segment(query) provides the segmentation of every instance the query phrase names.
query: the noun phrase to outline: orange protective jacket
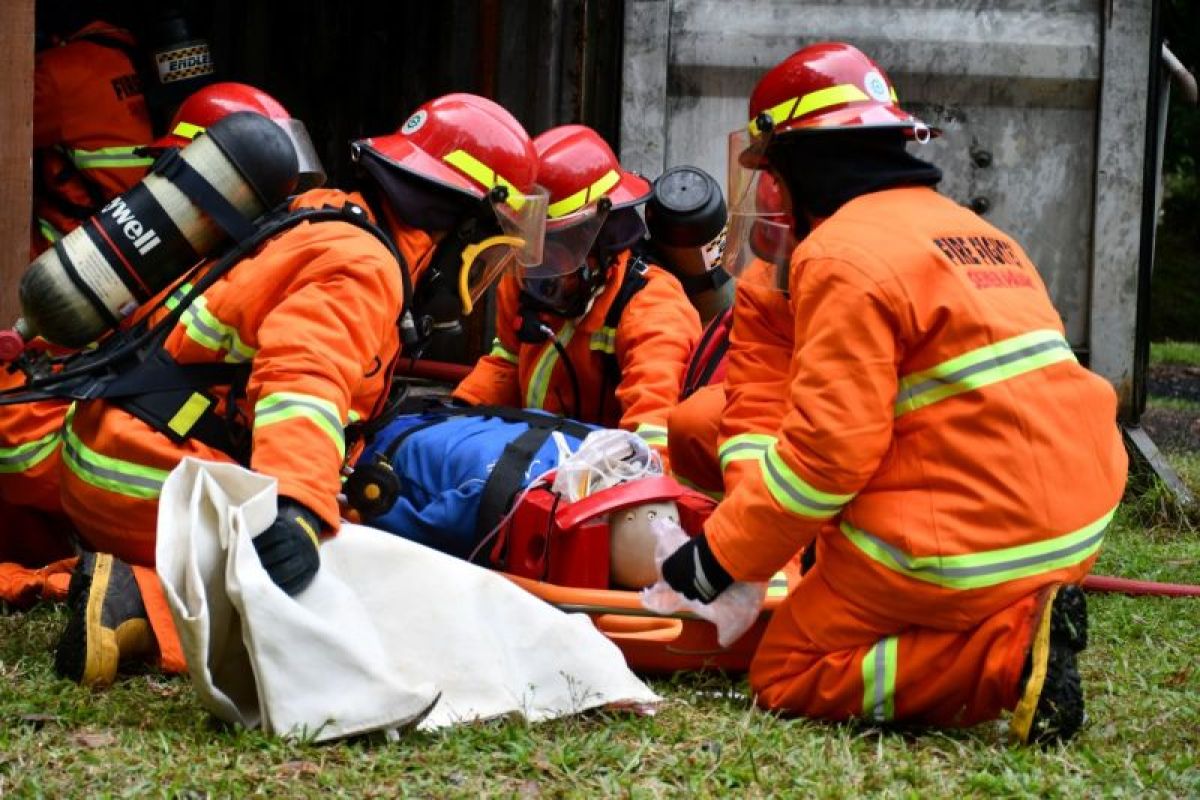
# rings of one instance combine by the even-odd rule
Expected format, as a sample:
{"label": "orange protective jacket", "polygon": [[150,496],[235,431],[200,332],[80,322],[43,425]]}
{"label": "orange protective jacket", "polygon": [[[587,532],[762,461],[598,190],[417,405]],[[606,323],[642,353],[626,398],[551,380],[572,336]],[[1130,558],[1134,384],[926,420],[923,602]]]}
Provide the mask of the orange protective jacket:
{"label": "orange protective jacket", "polygon": [[[165,341],[165,349],[180,363],[251,362],[246,397],[237,403],[252,434],[251,469],[279,479],[279,495],[293,498],[318,513],[331,531],[339,526],[337,496],[341,468],[347,457],[343,428],[352,420],[369,418],[385,400],[392,363],[399,349],[396,323],[403,294],[398,266],[383,244],[368,232],[343,222],[303,223],[281,234],[223,276],[191,306]],[[78,403],[64,427],[63,505],[91,547],[135,563],[152,564],[156,508],[163,480],[183,456],[229,461],[229,457],[190,438],[177,445],[133,416],[101,400]],[[295,206],[336,205],[350,201],[366,208],[360,196],[316,189],[301,196]],[[211,390],[223,408],[225,388]]]}
{"label": "orange protective jacket", "polygon": [[140,78],[128,54],[121,48],[87,38],[100,37],[134,46],[130,33],[103,22],[92,22],[77,32],[62,45],[37,53],[35,71],[34,124],[35,176],[34,217],[31,235],[31,257],[48,248],[57,238],[75,228],[103,203],[139,183],[154,159],[134,151],[154,140]]}
{"label": "orange protective jacket", "polygon": [[1079,579],[1092,564],[1124,487],[1127,460],[1115,422],[1115,393],[1107,383],[1077,363],[1038,273],[1016,241],[930,188],[901,188],[864,195],[846,204],[808,236],[793,255],[790,279],[796,348],[790,364],[788,409],[770,447],[706,524],[706,534],[719,561],[738,579],[764,580],[818,535],[818,562],[831,589],[852,597],[867,614],[893,617],[897,604],[922,608],[926,626],[950,629],[970,624],[1051,582]]}
{"label": "orange protective jacket", "polygon": [[[611,270],[607,284],[585,315],[575,321],[544,314],[541,319],[555,331],[575,369],[580,387],[579,417],[582,421],[634,431],[665,455],[668,411],[678,402],[687,361],[700,336],[699,318],[675,277],[655,266],[648,267],[648,283],[632,297],[615,330],[605,329],[604,320],[624,278],[630,256],[626,250]],[[515,276],[507,275],[499,282],[495,340],[491,352],[482,358],[454,391],[454,397],[473,404],[536,408],[572,416],[576,403],[569,377],[552,343],[526,344],[516,338],[521,316],[518,309],[519,290]],[[617,386],[610,386],[605,375],[606,353],[615,354],[621,377]]]}
{"label": "orange protective jacket", "polygon": [[771,441],[787,408],[789,368],[794,349],[791,305],[787,294],[769,286],[767,265],[760,262],[751,265],[739,280],[733,305],[734,321],[731,329],[724,386],[726,401],[719,428],[718,453],[726,493],[731,492],[747,470],[757,469],[757,460]]}

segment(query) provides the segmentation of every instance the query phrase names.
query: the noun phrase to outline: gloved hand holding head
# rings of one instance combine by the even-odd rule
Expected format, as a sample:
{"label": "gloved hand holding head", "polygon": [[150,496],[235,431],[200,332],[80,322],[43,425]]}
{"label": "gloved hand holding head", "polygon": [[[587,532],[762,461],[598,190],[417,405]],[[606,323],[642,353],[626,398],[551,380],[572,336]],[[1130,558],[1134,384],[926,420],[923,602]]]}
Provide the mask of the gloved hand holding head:
{"label": "gloved hand holding head", "polygon": [[[362,139],[351,146],[369,191],[386,206],[385,216],[408,228],[427,232],[438,245],[425,277],[425,305],[448,298],[458,301],[462,314],[469,314],[479,296],[510,264],[540,262],[545,222],[546,194],[535,183],[538,161],[528,134],[510,113],[489,99],[460,93],[441,96],[422,105],[393,134]],[[422,307],[422,288],[418,288],[417,306]]]}
{"label": "gloved hand holding head", "polygon": [[236,112],[250,111],[266,117],[277,124],[287,135],[296,152],[300,178],[297,190],[303,191],[323,185],[327,176],[303,122],[295,118],[273,97],[260,89],[243,83],[223,82],[208,85],[188,96],[180,105],[168,126],[167,133],[148,146],[152,151],[186,147],[195,137],[220,120]]}
{"label": "gloved hand holding head", "polygon": [[636,208],[650,198],[650,182],[621,167],[609,145],[592,129],[578,124],[555,127],[538,136],[533,142],[538,158],[538,182],[549,191],[544,256],[540,263],[524,266],[519,270],[522,292],[537,308],[571,318],[581,315],[603,283],[610,263],[623,251],[645,236],[645,227]]}

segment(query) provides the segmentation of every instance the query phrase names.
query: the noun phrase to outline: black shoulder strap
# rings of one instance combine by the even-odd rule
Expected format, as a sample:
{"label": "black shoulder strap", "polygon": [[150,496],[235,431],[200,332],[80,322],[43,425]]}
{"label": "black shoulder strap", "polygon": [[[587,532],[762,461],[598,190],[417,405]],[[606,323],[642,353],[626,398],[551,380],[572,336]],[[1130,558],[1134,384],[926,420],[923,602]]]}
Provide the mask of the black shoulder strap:
{"label": "black shoulder strap", "polygon": [[[475,541],[479,542],[498,525],[508,511],[524,481],[526,473],[538,452],[553,433],[553,428],[532,426],[506,445],[484,485],[476,520]],[[476,557],[486,562],[486,547]]]}
{"label": "black shoulder strap", "polygon": [[706,326],[689,362],[680,399],[685,399],[701,387],[707,385],[728,350],[730,341],[729,337],[733,311],[730,307],[716,317]]}
{"label": "black shoulder strap", "polygon": [[[603,323],[606,330],[616,330],[627,307],[635,295],[648,284],[649,263],[640,255],[635,255],[629,259],[622,282],[614,299],[605,316]],[[615,352],[605,351],[604,357],[606,383],[605,394],[607,393],[607,386],[619,385],[621,376],[620,367]]]}

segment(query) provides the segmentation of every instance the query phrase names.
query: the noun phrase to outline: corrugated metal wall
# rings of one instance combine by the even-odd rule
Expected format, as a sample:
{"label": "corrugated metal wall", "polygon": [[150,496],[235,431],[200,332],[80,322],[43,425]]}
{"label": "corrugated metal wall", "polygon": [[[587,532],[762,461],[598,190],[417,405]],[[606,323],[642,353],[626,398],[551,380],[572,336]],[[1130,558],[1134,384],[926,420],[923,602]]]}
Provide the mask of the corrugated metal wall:
{"label": "corrugated metal wall", "polygon": [[804,0],[627,0],[621,158],[651,176],[671,165],[689,161],[723,177],[726,133],[746,123],[746,99],[761,74],[801,46],[823,40],[851,41],[880,62],[896,84],[902,104],[946,133],[920,152],[945,170],[944,192],[1016,235],[1039,266],[1066,325],[1070,341],[1127,395],[1131,374],[1143,152],[1151,2],[1147,0],[1009,0],[865,0],[823,4]]}

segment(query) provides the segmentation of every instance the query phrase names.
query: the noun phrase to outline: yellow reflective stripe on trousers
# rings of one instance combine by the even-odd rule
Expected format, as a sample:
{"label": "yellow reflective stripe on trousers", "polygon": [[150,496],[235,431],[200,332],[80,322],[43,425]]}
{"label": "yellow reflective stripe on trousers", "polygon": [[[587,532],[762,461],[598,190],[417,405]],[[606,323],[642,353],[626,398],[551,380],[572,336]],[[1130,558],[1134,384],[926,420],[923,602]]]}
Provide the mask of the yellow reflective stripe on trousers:
{"label": "yellow reflective stripe on trousers", "polygon": [[67,154],[78,169],[148,167],[154,163],[154,159],[143,155],[139,155],[135,152],[143,146],[114,146],[92,150],[72,149],[66,150]]}
{"label": "yellow reflective stripe on trousers", "polygon": [[1106,530],[1116,510],[1115,507],[1100,519],[1076,531],[1034,543],[971,554],[948,556],[912,556],[877,537],[843,521],[840,526],[843,534],[866,555],[886,568],[911,578],[944,587],[961,590],[983,588],[1080,564],[1099,550]]}
{"label": "yellow reflective stripe on trousers", "polygon": [[800,516],[821,519],[831,517],[840,511],[854,496],[853,494],[836,494],[824,492],[815,488],[789,467],[778,454],[778,445],[766,449],[764,456],[759,462],[765,484],[773,498],[786,509]]}
{"label": "yellow reflective stripe on trousers", "polygon": [[503,185],[508,191],[505,203],[516,211],[520,211],[525,203],[524,193],[508,180],[499,174],[492,168],[464,150],[460,149],[444,155],[443,160],[461,171],[477,182],[490,189]]}
{"label": "yellow reflective stripe on trousers", "polygon": [[495,357],[499,358],[514,365],[518,363],[518,356],[503,345],[498,337],[493,340],[489,355]]}
{"label": "yellow reflective stripe on trousers", "polygon": [[896,636],[890,636],[878,642],[868,650],[863,659],[861,667],[864,687],[862,710],[862,717],[878,722],[886,722],[892,720],[895,714],[894,698],[897,669],[898,640]]}
{"label": "yellow reflective stripe on trousers", "polygon": [[929,369],[903,377],[900,382],[895,408],[895,415],[900,416],[925,407],[941,400],[1004,381],[1053,364],[1065,361],[1076,361],[1068,341],[1056,330],[1037,330],[976,349]]}
{"label": "yellow reflective stripe on trousers", "polygon": [[567,215],[585,207],[589,202],[602,196],[616,185],[620,179],[619,173],[614,169],[609,171],[590,185],[569,196],[549,205],[547,212],[548,218],[553,219]]}
{"label": "yellow reflective stripe on trousers", "polygon": [[665,426],[643,423],[638,425],[634,433],[640,438],[652,446],[665,447],[668,442],[668,430]]}
{"label": "yellow reflective stripe on trousers", "polygon": [[16,474],[30,470],[52,455],[60,440],[60,434],[56,431],[37,440],[10,447],[0,447],[0,474]]}
{"label": "yellow reflective stripe on trousers", "polygon": [[63,448],[63,461],[69,470],[82,481],[98,488],[128,497],[145,500],[154,500],[160,496],[168,471],[145,466],[100,454],[83,443],[74,432],[72,426],[74,411],[74,405],[68,412],[64,427]]}
{"label": "yellow reflective stripe on trousers", "polygon": [[787,574],[782,571],[778,571],[772,577],[767,585],[766,596],[770,598],[775,597],[781,598],[787,596],[788,592],[788,581]]}
{"label": "yellow reflective stripe on trousers", "polygon": [[604,352],[610,354],[615,354],[615,341],[617,332],[615,328],[606,326],[600,329],[591,335],[589,342],[589,348],[594,351]]}
{"label": "yellow reflective stripe on trousers", "polygon": [[[228,363],[246,363],[252,360],[257,353],[256,349],[247,345],[242,341],[236,328],[223,322],[209,311],[206,297],[200,296],[195,299],[182,314],[180,320],[189,339],[206,348],[217,352],[225,351],[224,361]],[[178,306],[185,294],[193,290],[191,284],[182,284],[168,299],[166,305],[172,310]]]}
{"label": "yellow reflective stripe on trousers", "polygon": [[256,403],[254,411],[254,430],[256,431],[273,424],[299,419],[306,419],[326,433],[335,445],[340,458],[345,459],[345,440],[344,431],[337,406],[328,400],[316,396],[292,392],[276,392],[262,398]]}
{"label": "yellow reflective stripe on trousers", "polygon": [[764,434],[744,433],[728,438],[718,449],[718,453],[722,472],[734,461],[758,459],[770,448],[775,445],[777,441],[776,437]]}
{"label": "yellow reflective stripe on trousers", "polygon": [[[550,380],[554,367],[559,361],[558,351],[553,342],[547,342],[534,367],[529,384],[526,391],[525,404],[528,408],[543,409],[549,387]],[[566,348],[575,334],[575,326],[573,322],[567,322],[559,333],[558,338],[561,347]]]}
{"label": "yellow reflective stripe on trousers", "polygon": [[[764,111],[776,125],[823,108],[871,99],[862,88],[854,84],[843,84],[824,88],[802,96],[790,98]],[[748,130],[754,137],[762,134],[756,118],[749,121]]]}

